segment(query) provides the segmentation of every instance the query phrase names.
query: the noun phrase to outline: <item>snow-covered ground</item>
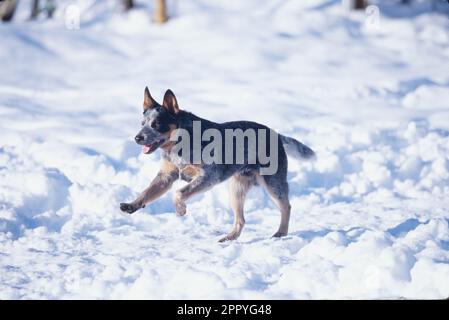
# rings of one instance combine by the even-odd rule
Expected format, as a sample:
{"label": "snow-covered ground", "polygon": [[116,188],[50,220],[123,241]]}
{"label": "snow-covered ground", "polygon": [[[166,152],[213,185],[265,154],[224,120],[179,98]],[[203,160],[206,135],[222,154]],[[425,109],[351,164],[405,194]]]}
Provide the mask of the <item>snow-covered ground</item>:
{"label": "snow-covered ground", "polygon": [[[366,22],[364,12],[345,13],[338,1],[200,1],[169,1],[174,18],[163,27],[150,23],[151,8],[142,6],[126,15],[114,8],[114,1],[98,1],[86,11],[92,1],[80,1],[81,29],[66,29],[62,10],[53,21],[27,22],[28,3],[22,1],[16,21],[0,26],[0,299],[33,298],[65,299],[70,298],[289,298],[444,298],[449,296],[449,23],[448,15],[406,12],[391,16],[392,8],[381,10],[380,22]],[[269,238],[277,230],[280,214],[261,189],[252,189],[246,204],[246,226],[238,241],[222,244],[216,243],[231,227],[233,218],[228,203],[226,182],[189,202],[187,216],[176,217],[170,193],[132,216],[120,213],[118,203],[130,200],[146,187],[158,170],[159,153],[145,157],[133,140],[141,121],[141,106],[145,84],[159,101],[167,88],[173,89],[181,106],[201,116],[217,121],[248,119],[264,123],[313,147],[319,158],[313,163],[289,162],[289,175],[292,212],[289,236],[281,239]]]}

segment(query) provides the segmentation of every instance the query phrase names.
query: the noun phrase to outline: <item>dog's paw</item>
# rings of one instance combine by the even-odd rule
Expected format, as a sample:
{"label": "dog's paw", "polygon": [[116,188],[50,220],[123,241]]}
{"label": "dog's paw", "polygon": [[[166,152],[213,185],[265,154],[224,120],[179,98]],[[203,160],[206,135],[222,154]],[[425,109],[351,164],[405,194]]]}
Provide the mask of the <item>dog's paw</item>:
{"label": "dog's paw", "polygon": [[120,210],[127,213],[131,214],[140,209],[131,204],[127,203],[120,203]]}
{"label": "dog's paw", "polygon": [[224,237],[219,240],[220,243],[224,243],[223,242],[236,240],[239,236],[239,234],[232,232],[230,233]]}
{"label": "dog's paw", "polygon": [[177,216],[184,216],[186,213],[186,204],[183,202],[177,202],[179,203],[175,203],[175,207]]}
{"label": "dog's paw", "polygon": [[287,232],[285,232],[277,231],[272,237],[278,238],[282,237],[287,236]]}
{"label": "dog's paw", "polygon": [[184,216],[186,213],[186,205],[182,198],[182,194],[180,192],[176,192],[174,195],[173,200],[177,216]]}

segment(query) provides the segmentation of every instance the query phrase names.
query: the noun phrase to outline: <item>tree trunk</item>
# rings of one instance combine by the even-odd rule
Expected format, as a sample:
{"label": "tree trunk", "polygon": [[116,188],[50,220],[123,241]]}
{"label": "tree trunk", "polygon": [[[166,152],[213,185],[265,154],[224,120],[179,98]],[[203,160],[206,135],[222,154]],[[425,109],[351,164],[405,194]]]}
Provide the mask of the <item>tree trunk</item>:
{"label": "tree trunk", "polygon": [[168,19],[166,9],[166,0],[155,0],[154,16],[154,20],[155,22],[160,24],[165,23]]}
{"label": "tree trunk", "polygon": [[31,13],[30,18],[30,19],[34,19],[37,18],[37,17],[39,13],[39,0],[33,0],[32,5]]}
{"label": "tree trunk", "polygon": [[365,9],[367,5],[367,1],[365,0],[342,0],[342,5],[344,9],[344,10],[348,11],[355,10]]}
{"label": "tree trunk", "polygon": [[13,18],[17,4],[17,0],[5,0],[0,2],[0,19],[5,22],[7,22],[11,20]]}
{"label": "tree trunk", "polygon": [[355,0],[354,3],[354,9],[365,9],[366,5],[365,0]]}
{"label": "tree trunk", "polygon": [[45,10],[47,14],[47,18],[52,18],[55,10],[56,10],[55,0],[47,0],[45,6]]}
{"label": "tree trunk", "polygon": [[125,10],[128,10],[134,7],[134,1],[132,0],[122,0],[123,2],[123,3]]}

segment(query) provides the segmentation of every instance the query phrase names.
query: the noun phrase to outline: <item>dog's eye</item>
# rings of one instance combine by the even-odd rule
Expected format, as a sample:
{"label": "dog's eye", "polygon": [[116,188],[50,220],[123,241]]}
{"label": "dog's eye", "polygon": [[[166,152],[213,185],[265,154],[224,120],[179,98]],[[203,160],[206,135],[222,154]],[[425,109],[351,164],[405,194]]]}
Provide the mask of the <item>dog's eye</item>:
{"label": "dog's eye", "polygon": [[150,127],[154,129],[158,127],[158,122],[157,121],[153,121],[150,126],[152,126]]}
{"label": "dog's eye", "polygon": [[146,121],[144,120],[142,120],[141,125],[144,126]]}

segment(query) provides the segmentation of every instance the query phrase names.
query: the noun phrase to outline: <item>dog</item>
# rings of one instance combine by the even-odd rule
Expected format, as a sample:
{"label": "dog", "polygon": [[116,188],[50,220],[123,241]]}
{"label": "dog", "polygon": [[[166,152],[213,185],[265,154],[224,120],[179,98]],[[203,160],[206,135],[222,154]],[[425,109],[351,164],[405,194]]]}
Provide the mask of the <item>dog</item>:
{"label": "dog", "polygon": [[[213,162],[194,159],[192,146],[196,144],[200,151],[206,151],[207,144],[203,141],[198,142],[198,133],[195,140],[195,127],[201,127],[200,136],[208,131],[225,135],[228,130],[241,130],[259,132],[265,131],[275,132],[266,126],[251,121],[237,121],[221,123],[216,123],[199,117],[189,112],[180,109],[176,97],[170,89],[165,92],[162,105],[154,101],[147,86],[144,91],[143,114],[142,128],[135,137],[135,142],[142,146],[143,153],[149,154],[160,148],[162,152],[160,169],[153,181],[135,200],[129,203],[120,203],[120,209],[124,212],[131,214],[154,201],[168,191],[177,179],[181,179],[189,183],[174,193],[173,202],[178,216],[186,215],[186,201],[193,196],[206,191],[225,180],[229,180],[230,203],[234,214],[234,222],[232,230],[224,237],[219,240],[221,242],[238,239],[245,224],[244,213],[244,203],[246,195],[252,186],[259,185],[265,189],[281,211],[281,219],[279,227],[273,237],[279,237],[286,236],[288,232],[291,207],[289,201],[289,189],[287,179],[287,154],[298,159],[315,159],[315,153],[311,148],[292,138],[279,134],[265,136],[257,142],[257,146],[265,144],[277,155],[276,171],[269,174],[261,174],[261,170],[268,168],[268,163],[259,156],[251,158],[249,150],[253,150],[247,140],[240,155],[242,160],[236,162],[239,150],[234,146],[229,149],[233,153],[225,163],[218,161]],[[187,157],[173,151],[177,146],[177,140],[172,138],[175,132],[183,131],[189,136],[188,140]],[[219,149],[227,148],[226,142],[219,142],[214,145]],[[215,150],[210,153],[212,157],[218,156],[218,152]]]}

